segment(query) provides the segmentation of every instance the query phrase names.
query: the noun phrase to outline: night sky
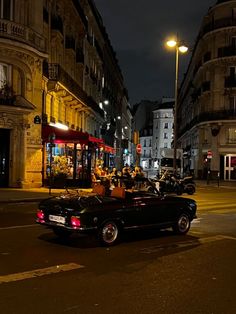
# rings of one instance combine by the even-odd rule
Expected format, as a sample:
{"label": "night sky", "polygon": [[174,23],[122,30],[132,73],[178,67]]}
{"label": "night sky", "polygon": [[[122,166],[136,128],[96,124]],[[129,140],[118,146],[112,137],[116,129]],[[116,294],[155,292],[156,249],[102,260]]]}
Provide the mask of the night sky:
{"label": "night sky", "polygon": [[190,48],[188,55],[181,55],[179,66],[179,81],[180,83],[186,70],[191,54],[191,48],[193,48],[203,17],[207,14],[208,8],[216,3],[216,0],[171,0],[167,1],[151,0],[94,0],[98,10],[101,16],[113,48],[117,55],[118,62],[121,69],[129,96],[130,104],[133,105],[145,99],[152,100],[160,100],[163,96],[170,97],[174,97],[175,65],[175,53],[166,49],[164,44],[166,39],[172,34],[177,34],[180,39],[185,41],[186,45]]}

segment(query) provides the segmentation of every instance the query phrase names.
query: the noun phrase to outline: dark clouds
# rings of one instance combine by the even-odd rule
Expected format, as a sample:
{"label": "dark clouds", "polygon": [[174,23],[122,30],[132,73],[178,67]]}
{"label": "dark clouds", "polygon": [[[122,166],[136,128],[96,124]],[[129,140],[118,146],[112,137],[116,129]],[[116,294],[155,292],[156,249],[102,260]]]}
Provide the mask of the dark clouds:
{"label": "dark clouds", "polygon": [[[172,97],[174,93],[175,61],[174,52],[166,51],[164,45],[165,40],[169,35],[177,33],[186,43],[190,48],[193,47],[203,18],[207,13],[209,7],[215,4],[216,0],[200,0],[196,1],[182,0],[171,0],[167,1],[149,0],[121,0],[117,1],[113,0],[94,0],[95,3],[101,15],[113,48],[116,53],[129,95],[131,105],[143,99],[156,100],[164,96]],[[186,70],[190,55],[180,57],[180,80]]]}

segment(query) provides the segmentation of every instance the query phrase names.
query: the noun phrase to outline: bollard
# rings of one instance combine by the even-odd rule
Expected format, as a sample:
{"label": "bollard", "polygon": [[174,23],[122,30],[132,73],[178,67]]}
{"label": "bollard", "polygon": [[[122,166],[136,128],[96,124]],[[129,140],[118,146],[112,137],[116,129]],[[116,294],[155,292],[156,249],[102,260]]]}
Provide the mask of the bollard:
{"label": "bollard", "polygon": [[220,185],[220,172],[218,172],[217,175],[217,182],[219,188]]}
{"label": "bollard", "polygon": [[207,173],[207,185],[209,185],[210,181],[210,170],[208,170]]}

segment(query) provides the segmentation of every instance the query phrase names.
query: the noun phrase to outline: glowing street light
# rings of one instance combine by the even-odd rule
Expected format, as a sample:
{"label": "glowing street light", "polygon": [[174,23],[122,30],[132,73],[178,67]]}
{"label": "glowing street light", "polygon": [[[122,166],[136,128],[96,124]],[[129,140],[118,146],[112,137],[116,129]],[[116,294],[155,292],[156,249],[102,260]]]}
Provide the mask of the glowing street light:
{"label": "glowing street light", "polygon": [[173,167],[174,171],[176,171],[176,164],[177,146],[177,109],[178,103],[177,105],[178,97],[178,89],[179,61],[179,52],[181,53],[185,53],[188,51],[188,47],[187,47],[179,42],[177,39],[171,39],[166,42],[166,45],[171,48],[175,48],[176,57],[175,58],[175,93],[174,112],[174,146]]}

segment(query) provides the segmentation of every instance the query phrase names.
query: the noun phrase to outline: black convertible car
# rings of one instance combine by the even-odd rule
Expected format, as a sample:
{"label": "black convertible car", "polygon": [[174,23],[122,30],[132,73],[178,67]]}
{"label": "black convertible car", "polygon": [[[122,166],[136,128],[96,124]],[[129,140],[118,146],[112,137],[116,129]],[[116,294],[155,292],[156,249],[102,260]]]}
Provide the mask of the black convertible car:
{"label": "black convertible car", "polygon": [[191,222],[196,216],[196,212],[197,206],[195,201],[191,199],[174,196],[166,196],[160,195],[158,191],[154,189],[152,184],[148,185],[148,179],[134,188],[130,189],[125,189],[125,187],[115,187],[111,192],[110,196],[105,195],[103,186],[97,186],[92,193],[66,193],[60,196],[47,199],[40,202],[37,214],[36,222],[52,229],[57,236],[63,237],[67,237],[74,232],[83,233],[95,232],[97,234],[101,244],[109,246],[117,242],[122,231],[129,229],[148,228],[153,228],[162,229],[172,227],[174,231],[179,234],[186,234],[190,227]]}

